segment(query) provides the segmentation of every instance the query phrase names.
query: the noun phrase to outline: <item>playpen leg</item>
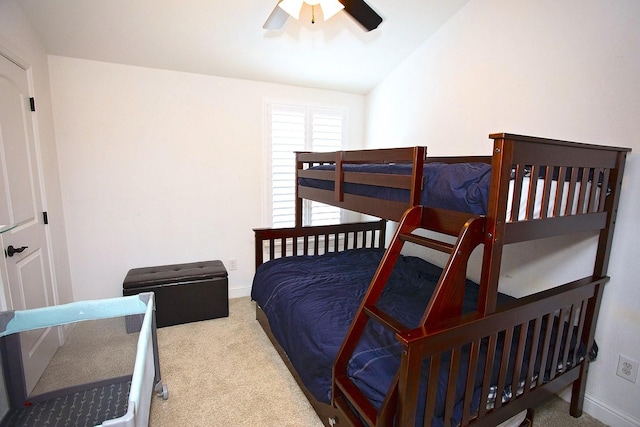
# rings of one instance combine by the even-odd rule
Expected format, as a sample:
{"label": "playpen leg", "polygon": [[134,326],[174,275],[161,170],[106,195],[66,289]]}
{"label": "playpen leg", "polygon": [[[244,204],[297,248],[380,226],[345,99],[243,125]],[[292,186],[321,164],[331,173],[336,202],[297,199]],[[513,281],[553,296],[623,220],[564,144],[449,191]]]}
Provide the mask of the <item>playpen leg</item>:
{"label": "playpen leg", "polygon": [[0,351],[9,407],[13,409],[22,407],[27,398],[27,392],[25,382],[22,358],[20,337],[19,333],[14,333],[0,338]]}
{"label": "playpen leg", "polygon": [[160,371],[159,354],[157,335],[157,330],[155,308],[152,313],[152,328],[151,328],[153,352],[154,354],[154,359],[155,375],[154,380],[155,382],[154,389],[158,397],[162,397],[164,400],[168,400],[168,389],[166,385],[162,383],[161,375]]}

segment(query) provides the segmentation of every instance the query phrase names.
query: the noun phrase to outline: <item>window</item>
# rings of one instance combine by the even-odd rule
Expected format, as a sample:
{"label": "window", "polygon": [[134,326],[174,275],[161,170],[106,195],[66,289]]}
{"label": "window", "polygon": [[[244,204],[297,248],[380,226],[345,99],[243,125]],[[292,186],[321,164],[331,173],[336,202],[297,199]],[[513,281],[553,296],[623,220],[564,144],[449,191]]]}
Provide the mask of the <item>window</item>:
{"label": "window", "polygon": [[[270,164],[271,223],[274,228],[293,227],[295,223],[295,151],[334,151],[342,149],[346,116],[345,110],[279,104],[268,104],[267,111]],[[340,208],[306,200],[303,204],[303,225],[321,225],[338,223],[340,219]]]}

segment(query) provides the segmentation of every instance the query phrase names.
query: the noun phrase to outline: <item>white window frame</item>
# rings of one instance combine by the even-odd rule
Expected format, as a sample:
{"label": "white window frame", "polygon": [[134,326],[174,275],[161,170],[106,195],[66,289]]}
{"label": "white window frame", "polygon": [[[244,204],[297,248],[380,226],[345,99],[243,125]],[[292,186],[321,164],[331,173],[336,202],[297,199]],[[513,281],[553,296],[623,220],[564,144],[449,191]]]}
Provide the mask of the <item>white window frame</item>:
{"label": "white window frame", "polygon": [[[347,109],[343,107],[322,106],[287,102],[265,101],[265,149],[266,167],[265,171],[267,178],[266,183],[267,207],[265,214],[265,223],[272,227],[274,226],[273,164],[272,147],[273,136],[272,131],[272,114],[274,107],[283,111],[287,109],[299,112],[304,112],[304,146],[296,147],[294,151],[334,151],[343,149],[346,143],[347,127]],[[340,116],[341,124],[341,144],[337,146],[323,147],[317,143],[314,147],[313,120],[323,113]],[[311,225],[312,206],[323,205],[318,202],[303,200],[303,225]],[[342,222],[343,218],[342,210],[336,207],[337,215],[333,222]],[[291,166],[291,173],[295,170],[295,159]],[[295,200],[293,200],[292,212],[295,216]],[[295,194],[295,183],[292,182],[293,190]]]}

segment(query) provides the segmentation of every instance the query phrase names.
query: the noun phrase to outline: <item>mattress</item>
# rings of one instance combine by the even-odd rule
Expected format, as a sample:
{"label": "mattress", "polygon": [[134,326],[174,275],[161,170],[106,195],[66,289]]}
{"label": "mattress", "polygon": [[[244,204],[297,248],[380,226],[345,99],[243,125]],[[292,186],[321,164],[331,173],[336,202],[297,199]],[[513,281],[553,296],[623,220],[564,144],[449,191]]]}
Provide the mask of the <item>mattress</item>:
{"label": "mattress", "polygon": [[[379,249],[358,249],[322,255],[281,258],[262,264],[256,271],[251,295],[267,316],[272,331],[308,390],[319,402],[330,403],[333,364],[347,331],[382,257],[383,251]],[[375,322],[368,322],[365,332],[349,362],[348,375],[376,408],[380,406],[398,368],[402,349],[392,332]],[[441,273],[440,268],[416,257],[400,256],[377,306],[409,327],[417,326]],[[438,392],[438,418],[444,414],[444,400],[448,374],[447,355],[441,361],[439,381],[443,386]],[[478,296],[478,285],[467,280],[463,308],[464,313],[475,310]],[[505,390],[502,396],[496,396],[494,387],[484,402],[490,408],[498,397],[505,401],[522,390]],[[477,410],[480,404],[482,369],[478,369],[476,391],[471,409]],[[514,300],[509,296],[499,293],[498,305]],[[486,342],[480,352],[479,366],[484,366]],[[457,399],[462,399],[465,384],[458,384]],[[441,417],[432,421],[435,426],[444,425]],[[425,396],[426,376],[420,394]],[[497,367],[500,360],[499,349],[495,362]],[[453,419],[453,425],[457,425],[460,419]],[[416,425],[422,425],[422,420],[418,419]],[[458,378],[465,378],[464,371]],[[460,417],[461,409],[455,415]]]}

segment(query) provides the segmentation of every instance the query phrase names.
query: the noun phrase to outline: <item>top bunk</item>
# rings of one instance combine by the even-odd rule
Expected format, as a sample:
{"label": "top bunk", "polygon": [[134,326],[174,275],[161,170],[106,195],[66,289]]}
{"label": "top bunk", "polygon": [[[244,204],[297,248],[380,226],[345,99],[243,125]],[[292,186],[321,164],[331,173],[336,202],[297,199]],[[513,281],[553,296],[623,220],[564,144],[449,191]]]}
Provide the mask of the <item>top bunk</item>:
{"label": "top bunk", "polygon": [[608,213],[614,214],[612,207],[616,206],[626,154],[631,149],[502,133],[489,135],[494,142],[492,156],[427,157],[427,147],[343,151],[324,153],[296,152],[296,225],[301,226],[302,199],[307,199],[398,222],[409,208],[419,205],[440,210],[462,213],[461,217],[486,216],[489,231],[504,244],[584,231],[597,231],[608,227]]}

